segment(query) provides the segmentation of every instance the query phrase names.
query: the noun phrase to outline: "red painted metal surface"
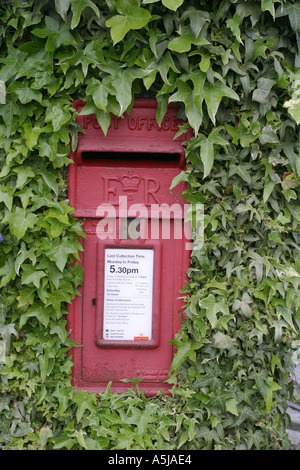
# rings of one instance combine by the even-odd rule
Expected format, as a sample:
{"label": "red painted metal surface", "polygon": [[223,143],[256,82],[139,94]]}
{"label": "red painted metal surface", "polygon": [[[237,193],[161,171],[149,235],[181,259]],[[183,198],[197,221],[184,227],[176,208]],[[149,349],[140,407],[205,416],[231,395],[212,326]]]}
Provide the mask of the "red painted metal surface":
{"label": "red painted metal surface", "polygon": [[[78,116],[77,120],[85,132],[79,134],[77,150],[71,156],[74,162],[69,167],[69,199],[75,210],[75,216],[83,220],[86,237],[83,241],[84,252],[80,258],[84,268],[84,280],[80,297],[76,297],[69,309],[68,322],[72,339],[83,346],[73,349],[73,383],[76,388],[96,392],[104,391],[111,381],[111,390],[121,394],[131,385],[121,380],[141,378],[140,389],[153,396],[158,390],[168,393],[169,387],[165,382],[175,351],[169,342],[180,328],[180,310],[182,306],[179,292],[186,281],[185,272],[189,267],[190,257],[183,231],[181,238],[176,235],[175,227],[183,229],[184,201],[180,195],[186,187],[182,184],[170,191],[173,178],[181,172],[185,164],[182,143],[191,136],[187,133],[174,140],[180,122],[177,118],[177,107],[170,106],[160,127],[155,123],[156,101],[141,99],[136,101],[130,113],[123,118],[114,118],[105,137],[94,116]],[[106,248],[121,248],[153,250],[152,335],[150,339],[137,337],[133,340],[105,340],[103,333],[104,269],[104,254]],[[128,217],[131,221],[134,216],[140,215],[140,235],[138,239],[124,239],[119,227],[120,218]],[[99,239],[101,220],[108,215],[104,212],[105,204],[112,208],[116,221],[109,238]],[[134,208],[143,205],[144,213],[134,212]],[[166,214],[162,208],[174,206],[174,210]],[[163,234],[164,224],[169,228],[169,235]],[[78,102],[73,105],[80,111],[83,104]]]}

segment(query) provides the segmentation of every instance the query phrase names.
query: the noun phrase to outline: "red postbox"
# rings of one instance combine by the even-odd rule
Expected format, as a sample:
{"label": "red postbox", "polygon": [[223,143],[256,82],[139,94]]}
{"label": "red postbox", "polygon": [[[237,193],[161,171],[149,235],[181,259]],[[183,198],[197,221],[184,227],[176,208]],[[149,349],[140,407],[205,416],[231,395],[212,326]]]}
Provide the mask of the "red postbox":
{"label": "red postbox", "polygon": [[[130,113],[123,118],[113,117],[107,135],[103,133],[94,115],[80,116],[76,119],[85,132],[79,134],[77,150],[72,154],[74,163],[69,166],[69,202],[75,209],[75,216],[83,220],[86,237],[83,241],[84,250],[81,261],[84,267],[84,280],[81,289],[81,296],[76,298],[69,309],[69,327],[71,331],[71,338],[82,346],[73,349],[73,383],[76,388],[96,392],[104,391],[110,381],[112,391],[121,393],[130,386],[125,380],[142,379],[138,387],[150,396],[160,390],[167,393],[169,386],[165,384],[174,354],[173,346],[169,343],[180,328],[180,311],[182,304],[179,292],[186,280],[185,275],[190,262],[187,231],[184,222],[186,203],[180,196],[185,188],[183,183],[170,190],[172,179],[183,170],[185,163],[182,141],[189,139],[189,132],[174,139],[181,121],[177,119],[177,107],[170,105],[160,127],[156,122],[156,101],[148,99],[138,99],[135,103]],[[79,113],[84,104],[79,102],[75,104]]]}

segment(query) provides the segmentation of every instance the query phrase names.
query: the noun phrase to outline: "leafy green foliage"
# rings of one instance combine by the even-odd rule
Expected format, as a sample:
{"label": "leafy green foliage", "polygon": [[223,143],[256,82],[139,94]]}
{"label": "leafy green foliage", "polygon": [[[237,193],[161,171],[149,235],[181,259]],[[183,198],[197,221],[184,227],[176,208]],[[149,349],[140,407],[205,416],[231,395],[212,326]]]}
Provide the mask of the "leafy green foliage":
{"label": "leafy green foliage", "polygon": [[[8,0],[0,4],[0,233],[4,240],[0,244],[0,447],[12,449],[283,449],[291,447],[286,435],[288,421],[287,402],[294,392],[290,377],[298,354],[300,265],[299,258],[299,88],[299,1],[259,0],[189,1],[175,0],[33,0],[16,2]],[[189,189],[182,195],[187,202],[204,204],[204,246],[193,250],[188,283],[182,291],[185,301],[185,320],[173,343],[177,350],[170,372],[171,395],[147,399],[139,392],[138,382],[124,395],[111,394],[109,385],[105,393],[98,395],[75,391],[70,384],[72,362],[68,352],[73,345],[68,336],[65,307],[77,295],[83,274],[77,263],[81,249],[80,239],[84,234],[67,201],[66,177],[71,141],[76,146],[77,127],[71,101],[81,98],[87,102],[82,114],[95,114],[102,129],[106,134],[113,115],[120,116],[129,111],[135,96],[153,96],[158,101],[157,120],[161,124],[168,103],[178,103],[195,136],[185,144],[188,167],[174,182],[186,181]]]}
{"label": "leafy green foliage", "polygon": [[137,2],[133,1],[123,0],[117,0],[116,5],[117,11],[119,14],[113,16],[106,21],[106,25],[111,29],[111,36],[115,44],[122,40],[127,33],[131,30],[140,29],[144,27],[149,21],[151,17],[150,13],[146,10],[138,6]]}

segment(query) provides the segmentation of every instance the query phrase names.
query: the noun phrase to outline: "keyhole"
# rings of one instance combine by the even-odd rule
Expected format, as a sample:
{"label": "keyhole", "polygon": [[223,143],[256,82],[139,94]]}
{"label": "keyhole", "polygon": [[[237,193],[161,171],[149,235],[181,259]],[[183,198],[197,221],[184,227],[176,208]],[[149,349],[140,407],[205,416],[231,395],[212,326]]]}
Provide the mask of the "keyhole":
{"label": "keyhole", "polygon": [[96,304],[96,299],[94,299],[96,298],[92,299],[92,307],[95,308]]}

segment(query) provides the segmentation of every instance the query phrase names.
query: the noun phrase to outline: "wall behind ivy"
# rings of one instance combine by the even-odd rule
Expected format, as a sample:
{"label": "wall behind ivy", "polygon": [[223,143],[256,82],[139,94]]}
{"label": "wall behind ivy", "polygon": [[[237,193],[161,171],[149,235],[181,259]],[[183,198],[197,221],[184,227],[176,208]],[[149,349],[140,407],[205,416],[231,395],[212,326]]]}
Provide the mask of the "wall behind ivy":
{"label": "wall behind ivy", "polygon": [[[286,449],[291,447],[285,431],[288,425],[287,400],[292,398],[293,386],[290,376],[297,360],[300,319],[299,312],[299,151],[300,91],[299,60],[300,2],[280,0],[199,0],[39,0],[15,1],[5,0],[0,5],[0,231],[0,448],[7,449]],[[183,179],[189,185],[184,199],[191,203],[203,203],[205,213],[204,247],[193,252],[188,284],[183,289],[186,320],[174,341],[177,350],[170,373],[173,395],[147,399],[140,392],[137,384],[125,394],[89,394],[74,390],[71,385],[72,357],[67,353],[73,345],[68,337],[66,307],[78,293],[83,277],[82,269],[78,267],[82,230],[67,199],[66,169],[69,164],[70,141],[75,149],[78,130],[75,110],[70,106],[75,98],[87,101],[83,113],[94,113],[104,133],[109,129],[111,115],[122,116],[139,96],[154,96],[158,101],[157,120],[161,124],[168,103],[178,103],[195,135],[185,146],[188,168],[173,184]]]}

